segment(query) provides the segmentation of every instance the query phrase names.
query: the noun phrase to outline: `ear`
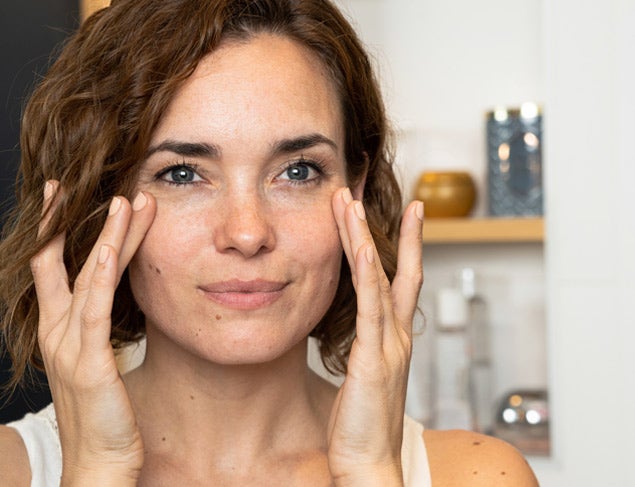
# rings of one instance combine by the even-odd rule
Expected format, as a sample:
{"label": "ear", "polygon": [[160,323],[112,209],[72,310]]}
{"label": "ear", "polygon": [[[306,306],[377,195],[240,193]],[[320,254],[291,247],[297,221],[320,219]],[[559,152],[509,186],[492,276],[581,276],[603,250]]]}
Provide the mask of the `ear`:
{"label": "ear", "polygon": [[363,152],[364,162],[364,167],[362,173],[359,178],[355,185],[350,187],[350,189],[354,199],[361,201],[363,198],[364,191],[368,170],[369,163],[368,154],[365,152]]}

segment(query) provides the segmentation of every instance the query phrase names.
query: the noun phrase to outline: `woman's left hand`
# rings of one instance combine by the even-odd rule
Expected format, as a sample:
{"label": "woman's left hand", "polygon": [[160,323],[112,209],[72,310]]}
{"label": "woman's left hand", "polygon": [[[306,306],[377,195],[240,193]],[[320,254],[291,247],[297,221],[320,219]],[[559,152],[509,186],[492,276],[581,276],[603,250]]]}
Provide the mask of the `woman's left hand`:
{"label": "woman's left hand", "polygon": [[401,465],[401,453],[405,399],[412,344],[412,326],[420,289],[423,281],[422,248],[423,203],[417,201],[410,203],[404,214],[400,231],[397,272],[391,284],[385,274],[369,229],[362,202],[354,201],[349,188],[341,188],[333,196],[333,208],[343,247],[349,263],[357,297],[356,337],[352,345],[346,377],[337,395],[330,418],[328,456],[330,470],[336,485],[390,486],[403,484]]}

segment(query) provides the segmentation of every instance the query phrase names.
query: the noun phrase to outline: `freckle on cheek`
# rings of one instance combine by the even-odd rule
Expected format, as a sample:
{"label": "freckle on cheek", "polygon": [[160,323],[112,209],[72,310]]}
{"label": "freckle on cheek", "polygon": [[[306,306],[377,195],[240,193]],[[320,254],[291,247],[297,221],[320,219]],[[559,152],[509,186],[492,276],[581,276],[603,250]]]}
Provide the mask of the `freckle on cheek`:
{"label": "freckle on cheek", "polygon": [[218,314],[216,316],[215,314],[215,319],[217,320],[221,320],[222,318],[222,316]]}

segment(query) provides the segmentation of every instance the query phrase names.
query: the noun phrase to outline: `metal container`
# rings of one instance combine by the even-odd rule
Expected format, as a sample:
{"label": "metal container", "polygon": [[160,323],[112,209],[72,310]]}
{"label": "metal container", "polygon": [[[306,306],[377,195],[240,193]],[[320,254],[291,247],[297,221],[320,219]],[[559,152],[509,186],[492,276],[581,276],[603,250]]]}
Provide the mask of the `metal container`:
{"label": "metal container", "polygon": [[518,390],[512,391],[504,396],[500,403],[496,414],[493,434],[509,442],[514,445],[526,454],[541,455],[548,455],[550,451],[550,444],[549,425],[550,421],[548,398],[546,390],[536,389],[538,390]]}
{"label": "metal container", "polygon": [[542,115],[539,107],[532,103],[525,103],[519,108],[499,108],[487,113],[487,147],[488,169],[487,173],[489,214],[493,216],[535,216],[543,214],[542,153]]}

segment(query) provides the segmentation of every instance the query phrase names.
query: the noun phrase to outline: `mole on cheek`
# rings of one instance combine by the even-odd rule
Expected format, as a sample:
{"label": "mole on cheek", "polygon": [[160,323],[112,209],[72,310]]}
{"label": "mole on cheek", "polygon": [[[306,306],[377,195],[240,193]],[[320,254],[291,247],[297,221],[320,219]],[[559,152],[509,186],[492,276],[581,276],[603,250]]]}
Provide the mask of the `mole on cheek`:
{"label": "mole on cheek", "polygon": [[218,314],[215,316],[216,320],[221,320],[222,318],[222,316]]}

